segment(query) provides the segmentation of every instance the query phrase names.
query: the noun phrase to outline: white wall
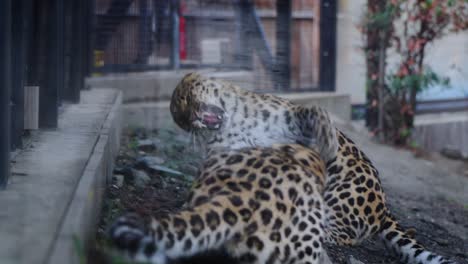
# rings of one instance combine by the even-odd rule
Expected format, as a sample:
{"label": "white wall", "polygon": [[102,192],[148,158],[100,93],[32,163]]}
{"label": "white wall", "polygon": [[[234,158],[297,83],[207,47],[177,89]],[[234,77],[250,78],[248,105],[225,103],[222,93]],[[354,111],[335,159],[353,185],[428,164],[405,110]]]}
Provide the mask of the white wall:
{"label": "white wall", "polygon": [[467,97],[468,99],[468,31],[457,33],[452,33],[442,38],[437,40],[427,48],[425,63],[431,67],[435,72],[442,76],[450,77],[450,87],[432,87],[420,94],[418,98],[423,99],[441,99]]}
{"label": "white wall", "polygon": [[365,73],[366,70],[365,65],[364,54],[362,48],[364,40],[361,34],[356,28],[359,23],[365,8],[366,0],[340,0],[338,3],[337,26],[337,63],[336,86],[336,91],[340,93],[347,93],[351,95],[351,104],[361,104],[365,103],[365,84],[366,80]]}
{"label": "white wall", "polygon": [[[361,104],[365,103],[365,60],[362,48],[364,44],[364,40],[361,34],[357,29],[366,7],[366,0],[338,0],[337,28],[337,63],[336,88],[337,92],[351,94],[351,104]],[[442,76],[447,76],[451,78],[451,88],[434,87],[419,95],[419,99],[438,99],[468,97],[468,31],[456,34],[451,33],[444,37],[437,40],[428,47],[426,52],[425,63],[431,67],[434,71]],[[388,54],[389,70],[397,59],[396,55],[390,51]]]}

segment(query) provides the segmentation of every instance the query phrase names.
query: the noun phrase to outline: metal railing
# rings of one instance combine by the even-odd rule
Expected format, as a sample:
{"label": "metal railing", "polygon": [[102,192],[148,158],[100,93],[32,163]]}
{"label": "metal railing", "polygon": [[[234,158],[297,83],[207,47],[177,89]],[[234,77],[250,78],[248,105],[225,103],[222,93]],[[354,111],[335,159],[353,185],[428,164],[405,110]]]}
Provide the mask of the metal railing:
{"label": "metal railing", "polygon": [[84,88],[84,78],[92,71],[92,30],[94,1],[90,0],[1,0],[0,5],[0,99],[0,188],[6,187],[10,173],[10,151],[22,147],[23,143],[25,110],[28,106],[24,102],[26,86],[39,86],[39,103],[38,122],[39,128],[57,129],[59,108],[63,101],[76,102],[80,101],[80,90]]}

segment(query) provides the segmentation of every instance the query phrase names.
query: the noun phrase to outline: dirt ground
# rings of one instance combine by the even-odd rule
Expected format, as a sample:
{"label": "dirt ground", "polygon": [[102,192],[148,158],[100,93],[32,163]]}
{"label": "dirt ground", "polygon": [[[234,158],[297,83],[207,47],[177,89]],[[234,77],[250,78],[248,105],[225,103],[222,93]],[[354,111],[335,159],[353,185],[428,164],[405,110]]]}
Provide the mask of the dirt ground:
{"label": "dirt ground", "polygon": [[[134,128],[126,130],[123,136],[122,148],[116,162],[115,183],[108,187],[94,247],[88,253],[88,263],[125,263],[122,259],[113,255],[106,239],[106,231],[110,223],[119,215],[126,211],[134,211],[143,215],[158,215],[177,210],[182,206],[192,182],[197,172],[197,167],[201,160],[200,155],[191,148],[187,136],[170,130],[158,131],[149,131]],[[428,195],[429,191],[408,191],[404,188],[405,182],[401,182],[402,188],[393,182],[383,179],[383,186],[387,193],[388,205],[403,226],[417,229],[416,238],[430,250],[452,258],[463,264],[468,264],[468,202],[455,200],[440,192],[434,195]],[[349,247],[327,246],[327,250],[333,263],[385,263],[389,264],[398,263],[383,246],[380,241],[371,240],[358,247]],[[444,167],[458,176],[467,178],[468,163],[461,161],[447,161],[438,156],[419,155],[431,160],[439,167]],[[199,256],[193,259],[180,261],[180,263],[236,263],[221,252],[210,252],[209,256]],[[139,179],[143,171],[148,177],[141,177],[147,181]],[[149,157],[157,157],[151,162],[147,162]]]}

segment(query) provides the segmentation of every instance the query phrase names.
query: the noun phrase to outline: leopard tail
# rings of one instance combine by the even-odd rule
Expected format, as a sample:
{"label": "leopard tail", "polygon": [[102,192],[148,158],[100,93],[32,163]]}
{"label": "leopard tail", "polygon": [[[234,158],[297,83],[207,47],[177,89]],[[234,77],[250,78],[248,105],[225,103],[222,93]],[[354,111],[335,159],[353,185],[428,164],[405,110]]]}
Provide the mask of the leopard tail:
{"label": "leopard tail", "polygon": [[411,230],[404,230],[392,215],[388,214],[380,231],[379,236],[384,243],[387,249],[397,256],[402,263],[413,264],[455,264],[457,263],[425,249],[413,236]]}

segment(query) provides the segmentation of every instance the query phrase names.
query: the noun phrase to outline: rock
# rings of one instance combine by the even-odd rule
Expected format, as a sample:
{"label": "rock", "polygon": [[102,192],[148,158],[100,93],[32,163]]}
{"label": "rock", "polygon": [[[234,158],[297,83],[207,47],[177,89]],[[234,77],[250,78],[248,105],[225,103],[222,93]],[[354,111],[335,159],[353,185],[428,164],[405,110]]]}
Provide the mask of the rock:
{"label": "rock", "polygon": [[140,128],[134,128],[129,132],[129,136],[134,137],[141,139],[143,139],[147,137],[147,130],[144,128],[138,127]]}
{"label": "rock", "polygon": [[350,264],[364,264],[364,263],[356,259],[352,256],[350,256],[347,260],[347,262],[345,263]]}
{"label": "rock", "polygon": [[133,169],[131,167],[127,166],[123,167],[118,167],[114,168],[113,173],[116,174],[123,175],[126,181],[132,181],[133,179]]}
{"label": "rock", "polygon": [[450,159],[459,160],[463,159],[464,158],[462,153],[461,153],[460,149],[454,148],[456,147],[446,146],[440,152],[442,155]]}
{"label": "rock", "polygon": [[156,149],[156,145],[155,144],[152,140],[148,139],[140,139],[142,140],[137,140],[137,147],[140,151],[151,152],[149,151],[154,151]]}
{"label": "rock", "polygon": [[446,239],[440,238],[436,238],[434,239],[439,245],[443,246],[447,246],[449,245],[449,241]]}
{"label": "rock", "polygon": [[417,232],[415,228],[408,228],[405,230],[405,234],[411,238],[415,238]]}
{"label": "rock", "polygon": [[191,140],[190,136],[179,134],[180,135],[176,135],[174,139],[177,141],[188,144],[188,142],[189,144]]}
{"label": "rock", "polygon": [[169,168],[165,166],[157,165],[153,165],[148,168],[156,172],[162,172],[175,175],[182,176],[183,176],[183,173],[180,172]]}
{"label": "rock", "polygon": [[144,171],[136,170],[134,170],[134,177],[133,181],[135,186],[140,188],[144,187],[150,183],[151,179]]}
{"label": "rock", "polygon": [[138,169],[150,169],[150,167],[156,165],[160,165],[164,163],[165,161],[165,160],[159,157],[155,156],[145,156],[137,158],[135,165],[133,166]]}
{"label": "rock", "polygon": [[151,138],[151,140],[156,146],[161,145],[161,139],[157,138],[153,137],[155,138]]}
{"label": "rock", "polygon": [[120,174],[116,174],[115,176],[114,174],[112,180],[114,185],[119,188],[121,188],[123,186],[124,182],[125,176]]}

